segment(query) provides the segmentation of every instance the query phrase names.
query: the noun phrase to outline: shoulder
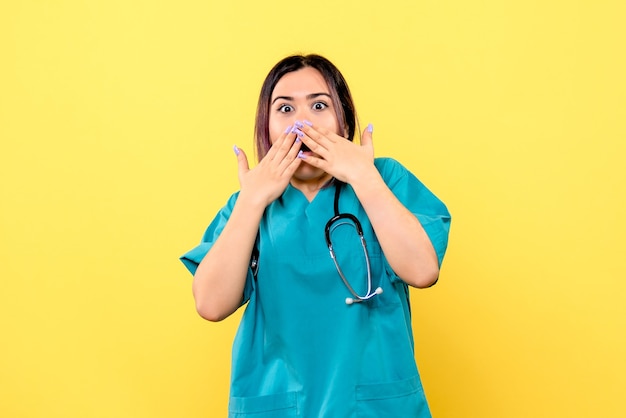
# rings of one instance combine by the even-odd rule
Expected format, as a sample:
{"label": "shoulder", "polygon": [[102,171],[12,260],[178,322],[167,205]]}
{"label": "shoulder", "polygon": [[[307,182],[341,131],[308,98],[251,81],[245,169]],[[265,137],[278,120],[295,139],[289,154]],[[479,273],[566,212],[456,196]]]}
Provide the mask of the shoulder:
{"label": "shoulder", "polygon": [[386,183],[394,182],[401,179],[408,177],[406,176],[414,177],[412,173],[405,167],[401,163],[394,159],[389,157],[378,157],[380,158],[375,158],[374,162],[375,166],[379,172]]}
{"label": "shoulder", "polygon": [[232,193],[230,197],[228,199],[225,206],[226,208],[230,208],[232,210],[236,202],[239,195],[239,191],[235,191],[237,192]]}
{"label": "shoulder", "polygon": [[407,168],[399,162],[392,158],[385,157],[375,159],[374,163],[385,183],[392,191],[398,197],[405,200],[411,197],[416,197],[420,199],[426,199],[430,198],[437,199],[436,197],[420,179]]}
{"label": "shoulder", "polygon": [[381,173],[392,174],[409,173],[409,170],[396,160],[390,157],[378,157],[374,159],[374,163],[377,168]]}
{"label": "shoulder", "polygon": [[222,215],[226,214],[229,216],[233,209],[239,195],[239,191],[232,193],[226,201],[218,213],[218,215]]}
{"label": "shoulder", "polygon": [[239,190],[230,196],[226,202],[222,207],[216,214],[211,222],[207,228],[203,237],[203,241],[209,241],[213,237],[222,230],[231,215],[237,199],[239,194]]}

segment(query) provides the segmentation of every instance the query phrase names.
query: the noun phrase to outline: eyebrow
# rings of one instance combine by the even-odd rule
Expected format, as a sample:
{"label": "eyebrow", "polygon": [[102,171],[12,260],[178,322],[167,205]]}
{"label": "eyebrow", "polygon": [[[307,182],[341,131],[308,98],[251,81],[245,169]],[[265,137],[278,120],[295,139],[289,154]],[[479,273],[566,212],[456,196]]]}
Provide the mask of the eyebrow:
{"label": "eyebrow", "polygon": [[[316,98],[320,96],[327,96],[327,97],[332,99],[332,98],[329,93],[319,92],[321,93],[316,93],[308,94],[306,97],[307,100],[310,100]],[[293,97],[289,96],[278,96],[271,101],[272,106],[276,101],[280,100],[293,101],[294,99]]]}

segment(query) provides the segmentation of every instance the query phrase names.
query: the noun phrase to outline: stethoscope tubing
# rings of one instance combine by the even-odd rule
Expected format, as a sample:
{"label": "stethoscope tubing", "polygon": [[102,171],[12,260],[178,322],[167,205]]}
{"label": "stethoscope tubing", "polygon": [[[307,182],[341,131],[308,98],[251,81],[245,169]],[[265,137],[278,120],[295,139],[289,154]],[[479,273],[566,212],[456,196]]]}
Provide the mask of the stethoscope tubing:
{"label": "stethoscope tubing", "polygon": [[[374,296],[383,292],[382,288],[378,287],[372,292],[371,264],[367,250],[367,246],[362,227],[360,222],[355,215],[347,213],[339,213],[338,205],[340,189],[344,183],[338,182],[336,185],[334,207],[335,214],[327,223],[325,227],[325,237],[331,258],[341,279],[348,290],[352,294],[353,298],[348,297],[345,301],[347,305],[366,301],[370,299]],[[360,239],[366,263],[367,273],[367,290],[365,295],[359,295],[350,284],[343,273],[337,261],[333,247],[331,237],[331,232],[336,228],[344,224],[354,226]],[[345,222],[335,223],[343,219],[347,219],[352,222]]]}

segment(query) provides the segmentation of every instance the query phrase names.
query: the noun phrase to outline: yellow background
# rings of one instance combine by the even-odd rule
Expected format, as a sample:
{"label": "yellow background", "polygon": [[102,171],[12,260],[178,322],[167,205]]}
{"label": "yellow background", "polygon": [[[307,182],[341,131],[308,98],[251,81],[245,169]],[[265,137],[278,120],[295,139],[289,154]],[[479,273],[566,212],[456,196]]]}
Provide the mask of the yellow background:
{"label": "yellow background", "polygon": [[626,140],[626,7],[624,1],[464,1],[460,0],[271,2],[251,1],[14,0],[0,4],[0,417],[225,417],[231,344],[240,314],[214,325],[195,315],[189,276],[177,257],[196,244],[209,221],[238,185],[233,143],[252,153],[253,118],[259,86],[272,64],[293,52],[319,52],[336,62],[351,84],[363,126],[372,121],[377,156],[394,156],[419,176],[449,207],[453,215],[452,237],[438,286],[412,293],[417,359],[434,417],[624,417],[626,382],[625,144]]}

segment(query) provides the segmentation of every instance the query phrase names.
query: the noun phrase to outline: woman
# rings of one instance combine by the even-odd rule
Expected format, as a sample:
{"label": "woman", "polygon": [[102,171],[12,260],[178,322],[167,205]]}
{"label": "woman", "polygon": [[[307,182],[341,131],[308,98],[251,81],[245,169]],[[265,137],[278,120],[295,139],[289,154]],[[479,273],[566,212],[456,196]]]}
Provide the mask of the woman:
{"label": "woman", "polygon": [[[356,127],[355,109],[349,89],[339,70],[321,55],[289,56],[274,66],[263,84],[258,104],[256,124],[257,166],[250,170],[245,152],[236,146],[240,191],[232,196],[207,229],[201,244],[180,258],[194,275],[193,292],[199,314],[210,321],[222,320],[247,303],[234,344],[229,417],[430,417],[414,358],[408,286],[424,288],[435,284],[447,245],[450,217],[444,204],[399,163],[391,159],[374,159],[371,124],[362,133],[360,145],[352,142]],[[364,240],[357,235],[359,222]]]}

